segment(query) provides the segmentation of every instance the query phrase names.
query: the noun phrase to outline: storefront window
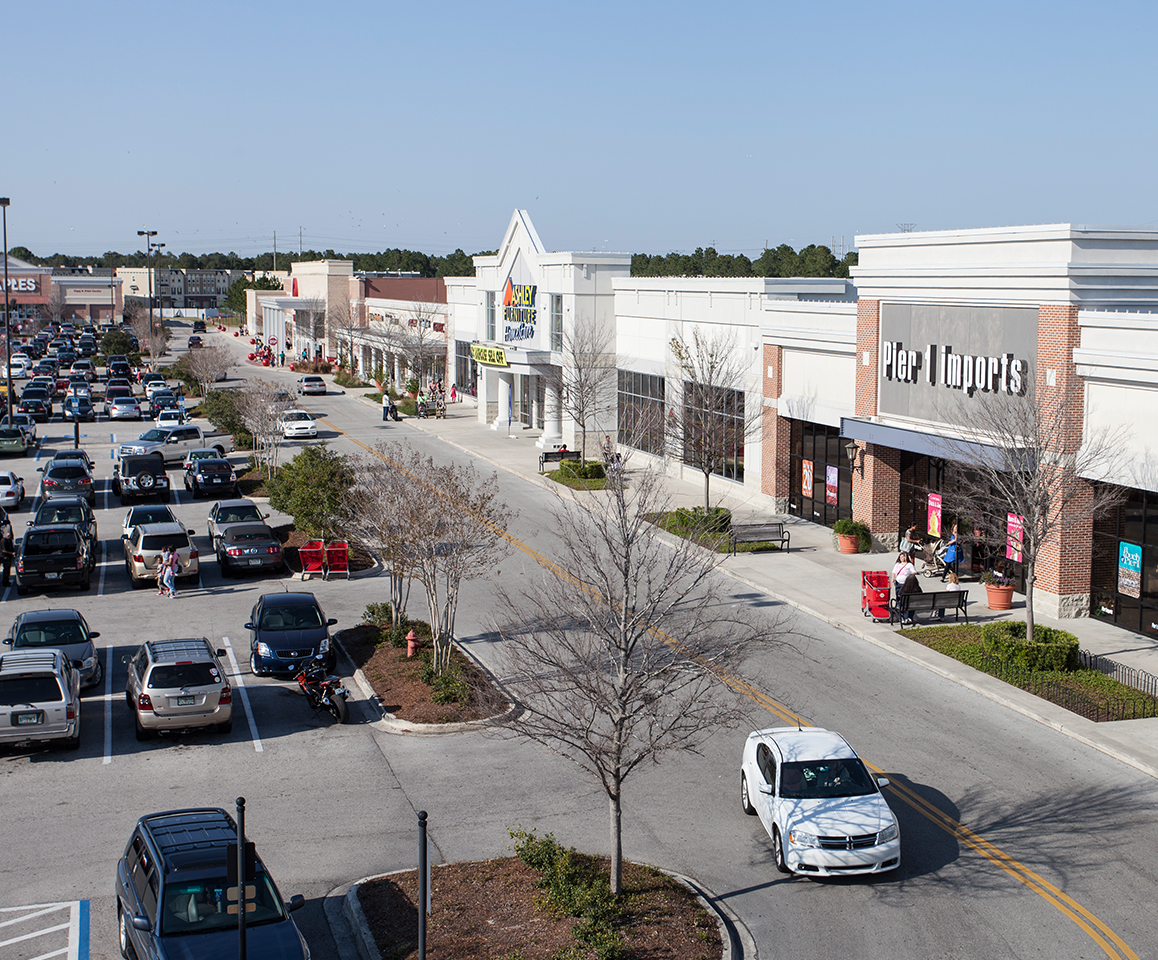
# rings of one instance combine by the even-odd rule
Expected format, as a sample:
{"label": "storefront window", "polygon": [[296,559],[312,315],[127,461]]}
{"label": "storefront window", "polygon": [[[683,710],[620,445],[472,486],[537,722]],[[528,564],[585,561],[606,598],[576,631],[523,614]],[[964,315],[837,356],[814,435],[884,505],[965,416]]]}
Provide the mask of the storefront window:
{"label": "storefront window", "polygon": [[829,526],[839,519],[852,517],[852,481],[851,466],[844,449],[845,440],[840,437],[839,428],[794,419],[791,423],[789,513]]}
{"label": "storefront window", "polygon": [[660,455],[664,453],[665,377],[624,370],[618,370],[618,442],[649,454]]}
{"label": "storefront window", "polygon": [[1139,490],[1130,490],[1121,504],[1095,519],[1093,531],[1093,553],[1091,571],[1091,616],[1109,620],[1130,630],[1158,637],[1158,494]]}
{"label": "storefront window", "polygon": [[563,351],[563,295],[556,294],[551,296],[550,328],[551,350],[556,351]]}
{"label": "storefront window", "polygon": [[487,291],[484,293],[485,307],[486,331],[486,339],[493,342],[495,339],[495,325],[496,321],[495,314],[495,295],[493,291]]}
{"label": "storefront window", "polygon": [[472,396],[476,396],[477,365],[470,352],[471,343],[463,341],[456,341],[456,372],[455,381],[458,391]]}
{"label": "storefront window", "polygon": [[683,423],[684,463],[696,463],[702,461],[697,452],[703,452],[702,462],[707,463],[710,454],[714,459],[715,466],[711,473],[730,480],[743,481],[745,432],[744,423],[744,392],[722,387],[711,388],[685,381],[683,390],[684,402]]}

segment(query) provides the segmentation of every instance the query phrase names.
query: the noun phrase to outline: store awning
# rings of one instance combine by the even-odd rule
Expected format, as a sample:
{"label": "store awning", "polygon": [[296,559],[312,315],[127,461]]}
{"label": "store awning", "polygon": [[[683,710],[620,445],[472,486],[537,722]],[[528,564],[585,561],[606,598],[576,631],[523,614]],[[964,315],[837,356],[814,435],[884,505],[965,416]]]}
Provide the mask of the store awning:
{"label": "store awning", "polygon": [[982,464],[1004,468],[1011,460],[1024,464],[1024,469],[1030,469],[1036,460],[1031,449],[1011,451],[991,445],[852,418],[841,417],[841,437],[880,445],[931,457],[969,464]]}

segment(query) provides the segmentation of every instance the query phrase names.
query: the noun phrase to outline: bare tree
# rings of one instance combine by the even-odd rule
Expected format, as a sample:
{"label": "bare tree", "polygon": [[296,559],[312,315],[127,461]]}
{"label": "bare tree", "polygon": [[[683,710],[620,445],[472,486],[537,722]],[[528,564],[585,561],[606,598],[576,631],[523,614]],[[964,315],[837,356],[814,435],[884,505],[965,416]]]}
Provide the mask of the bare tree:
{"label": "bare tree", "polygon": [[668,453],[675,459],[702,472],[704,477],[704,510],[710,509],[709,482],[713,472],[737,478],[742,468],[743,451],[748,439],[756,433],[762,418],[762,402],[754,402],[745,394],[749,378],[749,365],[739,349],[731,332],[706,335],[696,328],[690,341],[677,337],[670,340],[670,348],[680,379],[669,398],[665,433]]}
{"label": "bare tree", "polygon": [[225,378],[231,363],[230,353],[222,347],[213,347],[192,350],[187,354],[186,363],[189,371],[199,384],[201,395],[206,396],[213,384]]}
{"label": "bare tree", "polygon": [[[1068,527],[1083,525],[1123,500],[1125,488],[1095,481],[1120,475],[1125,436],[1121,429],[1082,434],[1083,391],[1080,385],[1038,391],[1031,382],[1023,394],[1001,393],[964,399],[948,414],[948,422],[968,425],[968,439],[980,443],[970,462],[950,459],[961,455],[959,448],[944,447],[948,461],[944,488],[953,491],[956,515],[971,518],[972,527],[991,543],[1021,554],[1025,568],[1026,637],[1033,642],[1035,566],[1044,548],[1061,549],[1060,534]],[[1006,519],[1012,514],[1020,528],[1020,543],[1010,540]]]}
{"label": "bare tree", "polygon": [[398,465],[413,457],[412,452],[395,444],[381,444],[376,447],[377,456],[359,459],[354,466],[355,483],[348,496],[347,525],[349,534],[370,551],[389,573],[392,626],[397,630],[404,622],[415,558],[412,532],[414,520],[410,515],[410,506],[414,498],[414,489],[397,470],[383,470],[383,463]]}
{"label": "bare tree", "polygon": [[277,468],[285,432],[280,419],[284,413],[295,406],[292,398],[283,392],[275,391],[263,381],[251,380],[242,387],[239,411],[247,428],[254,438],[254,456],[257,462],[272,474]]}
{"label": "bare tree", "polygon": [[586,460],[586,440],[588,429],[597,430],[610,416],[616,405],[616,356],[613,330],[605,325],[600,325],[592,316],[577,319],[569,333],[563,335],[561,365],[550,379],[559,392],[562,412],[578,426],[581,438],[580,445],[582,459]]}
{"label": "bare tree", "polygon": [[622,890],[622,801],[625,782],[639,767],[659,762],[671,753],[696,752],[711,732],[740,718],[740,707],[719,679],[747,643],[776,637],[776,624],[758,622],[726,595],[721,579],[713,575],[721,556],[685,539],[672,543],[649,518],[667,507],[662,472],[653,466],[632,472],[631,482],[612,484],[606,512],[591,511],[561,497],[555,509],[556,547],[550,567],[518,596],[501,596],[507,620],[499,626],[503,673],[523,710],[513,722],[515,731],[563,755],[599,781],[609,801],[612,893]]}
{"label": "bare tree", "polygon": [[[311,348],[314,344],[326,342],[326,327],[327,305],[325,299],[318,297],[305,299],[305,306],[295,310],[295,324],[297,336],[311,341]],[[314,358],[314,352],[312,348],[310,359]]]}
{"label": "bare tree", "polygon": [[137,338],[142,353],[147,351],[149,355],[149,364],[151,369],[156,369],[159,358],[166,354],[171,331],[159,315],[152,319],[146,306],[139,309],[133,309],[130,318],[130,329]]}
{"label": "bare tree", "polygon": [[60,284],[51,283],[50,290],[44,308],[52,322],[58,323],[62,320],[66,306],[66,297],[64,289]]}
{"label": "bare tree", "polygon": [[352,370],[354,354],[354,332],[357,327],[349,298],[344,297],[331,300],[328,305],[327,318],[327,352],[341,359],[347,350],[349,359],[345,366]]}
{"label": "bare tree", "polygon": [[392,314],[385,316],[385,335],[390,351],[401,357],[408,371],[408,376],[417,379],[421,385],[437,361],[446,358],[447,342],[445,330],[435,330],[435,324],[443,324],[444,317],[435,302],[415,301],[402,317]]}

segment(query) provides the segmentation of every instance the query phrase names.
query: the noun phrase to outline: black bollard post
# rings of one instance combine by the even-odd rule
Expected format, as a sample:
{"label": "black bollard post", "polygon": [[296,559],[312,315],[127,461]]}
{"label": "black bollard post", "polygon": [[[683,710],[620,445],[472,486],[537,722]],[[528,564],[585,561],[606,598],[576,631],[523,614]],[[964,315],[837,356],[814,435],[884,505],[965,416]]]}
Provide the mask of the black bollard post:
{"label": "black bollard post", "polygon": [[247,956],[246,933],[246,912],[247,902],[246,898],[245,839],[244,819],[246,802],[244,797],[238,797],[236,801],[237,817],[237,872],[238,936],[239,960],[246,960]]}
{"label": "black bollard post", "polygon": [[426,905],[428,896],[427,883],[427,811],[418,811],[419,829],[418,886],[419,895],[418,912],[418,960],[425,960],[426,954]]}
{"label": "black bollard post", "polygon": [[74,419],[74,449],[79,449],[80,433],[79,419]]}

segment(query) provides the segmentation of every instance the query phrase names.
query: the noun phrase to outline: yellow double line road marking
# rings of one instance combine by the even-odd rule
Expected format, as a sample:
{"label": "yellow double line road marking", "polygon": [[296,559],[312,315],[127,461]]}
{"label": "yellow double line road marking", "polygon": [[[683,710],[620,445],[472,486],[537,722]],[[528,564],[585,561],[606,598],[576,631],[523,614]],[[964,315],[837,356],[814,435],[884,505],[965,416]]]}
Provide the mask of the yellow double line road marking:
{"label": "yellow double line road marking", "polygon": [[[922,797],[910,788],[893,780],[888,788],[896,797],[932,823],[994,864],[1035,893],[1073,922],[1102,949],[1110,960],[1139,960],[1138,955],[1099,918],[1047,880]],[[750,699],[789,724],[808,726],[809,722],[739,677],[713,670],[716,676],[733,690]],[[554,574],[586,589],[563,568],[504,530],[500,534],[514,547]],[[373,456],[399,469],[403,469],[370,446],[345,432],[327,420],[322,421]],[[654,629],[653,634],[670,645],[678,645],[677,641]],[[865,761],[876,775],[884,775],[884,771]],[[705,668],[711,670],[711,664],[704,664]]]}

